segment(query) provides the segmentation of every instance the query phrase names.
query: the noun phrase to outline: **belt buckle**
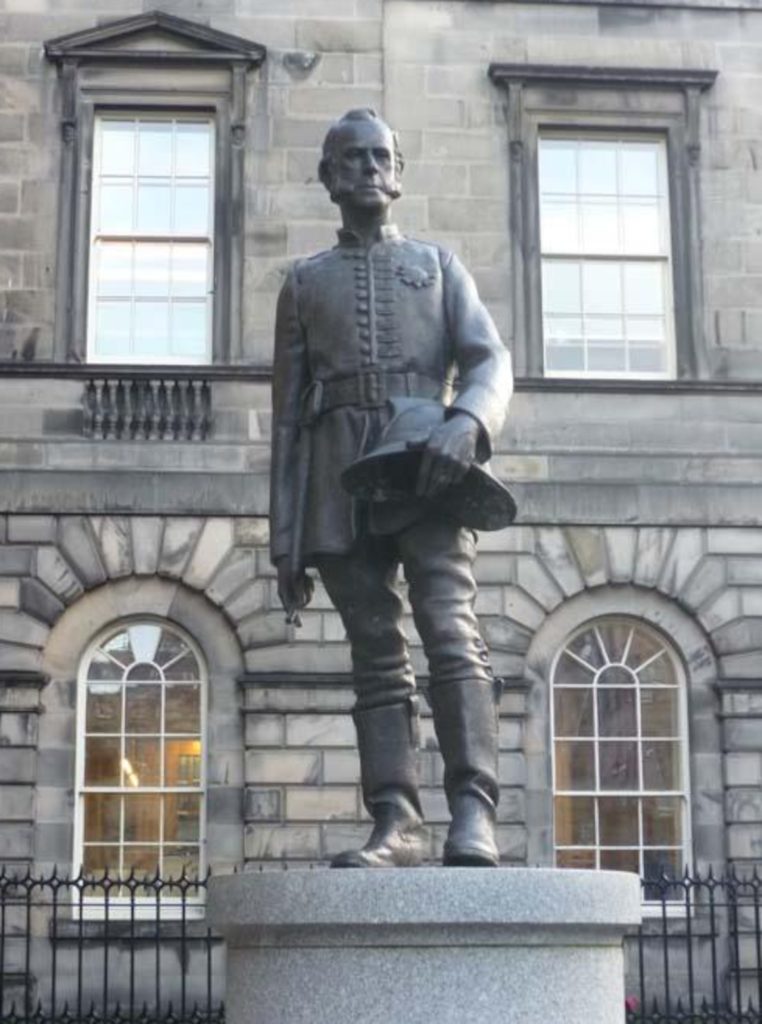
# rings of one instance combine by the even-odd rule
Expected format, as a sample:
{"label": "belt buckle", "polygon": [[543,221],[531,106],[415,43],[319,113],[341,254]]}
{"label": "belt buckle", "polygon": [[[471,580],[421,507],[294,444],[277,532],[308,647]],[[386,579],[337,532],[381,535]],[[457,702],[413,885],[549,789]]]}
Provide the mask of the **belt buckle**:
{"label": "belt buckle", "polygon": [[360,374],[360,389],[362,405],[368,407],[377,407],[383,405],[386,399],[385,394],[384,380],[382,372],[377,370],[365,371]]}

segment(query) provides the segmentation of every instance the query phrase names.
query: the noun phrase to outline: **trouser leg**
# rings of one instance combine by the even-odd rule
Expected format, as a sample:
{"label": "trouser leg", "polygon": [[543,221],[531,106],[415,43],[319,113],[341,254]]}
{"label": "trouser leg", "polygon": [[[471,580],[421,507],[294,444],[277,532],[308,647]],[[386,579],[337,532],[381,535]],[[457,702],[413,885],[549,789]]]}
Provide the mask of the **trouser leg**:
{"label": "trouser leg", "polygon": [[327,592],[343,621],[351,646],[357,703],[353,713],[361,764],[361,779],[364,803],[375,822],[370,838],[361,850],[341,852],[332,862],[333,867],[371,867],[412,866],[420,863],[423,855],[422,817],[418,793],[418,721],[413,672],[409,661],[407,643],[401,626],[402,604],[396,583],[397,561],[392,542],[369,539],[346,556],[323,557],[316,563]]}
{"label": "trouser leg", "polygon": [[471,532],[443,521],[418,523],[400,535],[399,546],[409,585],[414,618],[428,658],[430,670],[430,694],[435,728],[445,766],[445,787],[452,818],[444,853],[444,864],[497,865],[499,858],[495,837],[496,810],[499,794],[497,767],[498,725],[494,679],[474,610],[476,590],[472,569],[476,551],[475,540]]}

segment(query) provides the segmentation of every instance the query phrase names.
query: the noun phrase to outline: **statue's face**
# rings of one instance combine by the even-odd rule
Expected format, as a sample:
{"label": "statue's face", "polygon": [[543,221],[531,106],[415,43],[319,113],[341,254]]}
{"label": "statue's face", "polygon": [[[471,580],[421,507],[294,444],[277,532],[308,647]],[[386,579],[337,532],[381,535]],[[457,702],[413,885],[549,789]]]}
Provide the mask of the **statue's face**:
{"label": "statue's face", "polygon": [[344,204],[368,211],[381,210],[389,206],[400,190],[396,175],[393,137],[389,128],[379,121],[346,121],[334,145],[330,188],[332,199],[340,205]]}

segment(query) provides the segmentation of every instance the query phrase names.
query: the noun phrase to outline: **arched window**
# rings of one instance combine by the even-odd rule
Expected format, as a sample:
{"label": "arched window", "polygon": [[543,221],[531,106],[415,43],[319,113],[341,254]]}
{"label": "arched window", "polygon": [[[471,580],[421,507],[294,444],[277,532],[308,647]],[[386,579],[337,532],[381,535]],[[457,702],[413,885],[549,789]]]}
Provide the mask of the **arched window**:
{"label": "arched window", "polygon": [[204,790],[205,673],[200,654],[190,639],[175,627],[159,621],[139,620],[112,627],[91,645],[81,665],[79,687],[78,793],[75,858],[87,872],[108,872],[125,877],[134,869],[137,878],[158,871],[162,877],[178,877],[183,869],[192,877],[203,870]]}
{"label": "arched window", "polygon": [[615,869],[637,872],[643,878],[680,872],[689,857],[689,819],[686,716],[684,679],[676,653],[659,633],[635,618],[605,617],[591,621],[572,634],[555,659],[552,670],[552,710],[555,859],[559,867]]}

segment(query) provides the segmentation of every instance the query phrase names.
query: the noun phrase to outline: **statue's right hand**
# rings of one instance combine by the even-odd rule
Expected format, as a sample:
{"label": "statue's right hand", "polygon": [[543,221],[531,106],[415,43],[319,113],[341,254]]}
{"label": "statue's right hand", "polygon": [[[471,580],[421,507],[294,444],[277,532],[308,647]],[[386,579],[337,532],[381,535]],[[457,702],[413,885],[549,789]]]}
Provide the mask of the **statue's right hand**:
{"label": "statue's right hand", "polygon": [[287,557],[277,561],[278,596],[286,612],[287,623],[301,626],[299,611],[308,605],[314,592],[314,581],[301,567],[297,570],[293,569]]}

